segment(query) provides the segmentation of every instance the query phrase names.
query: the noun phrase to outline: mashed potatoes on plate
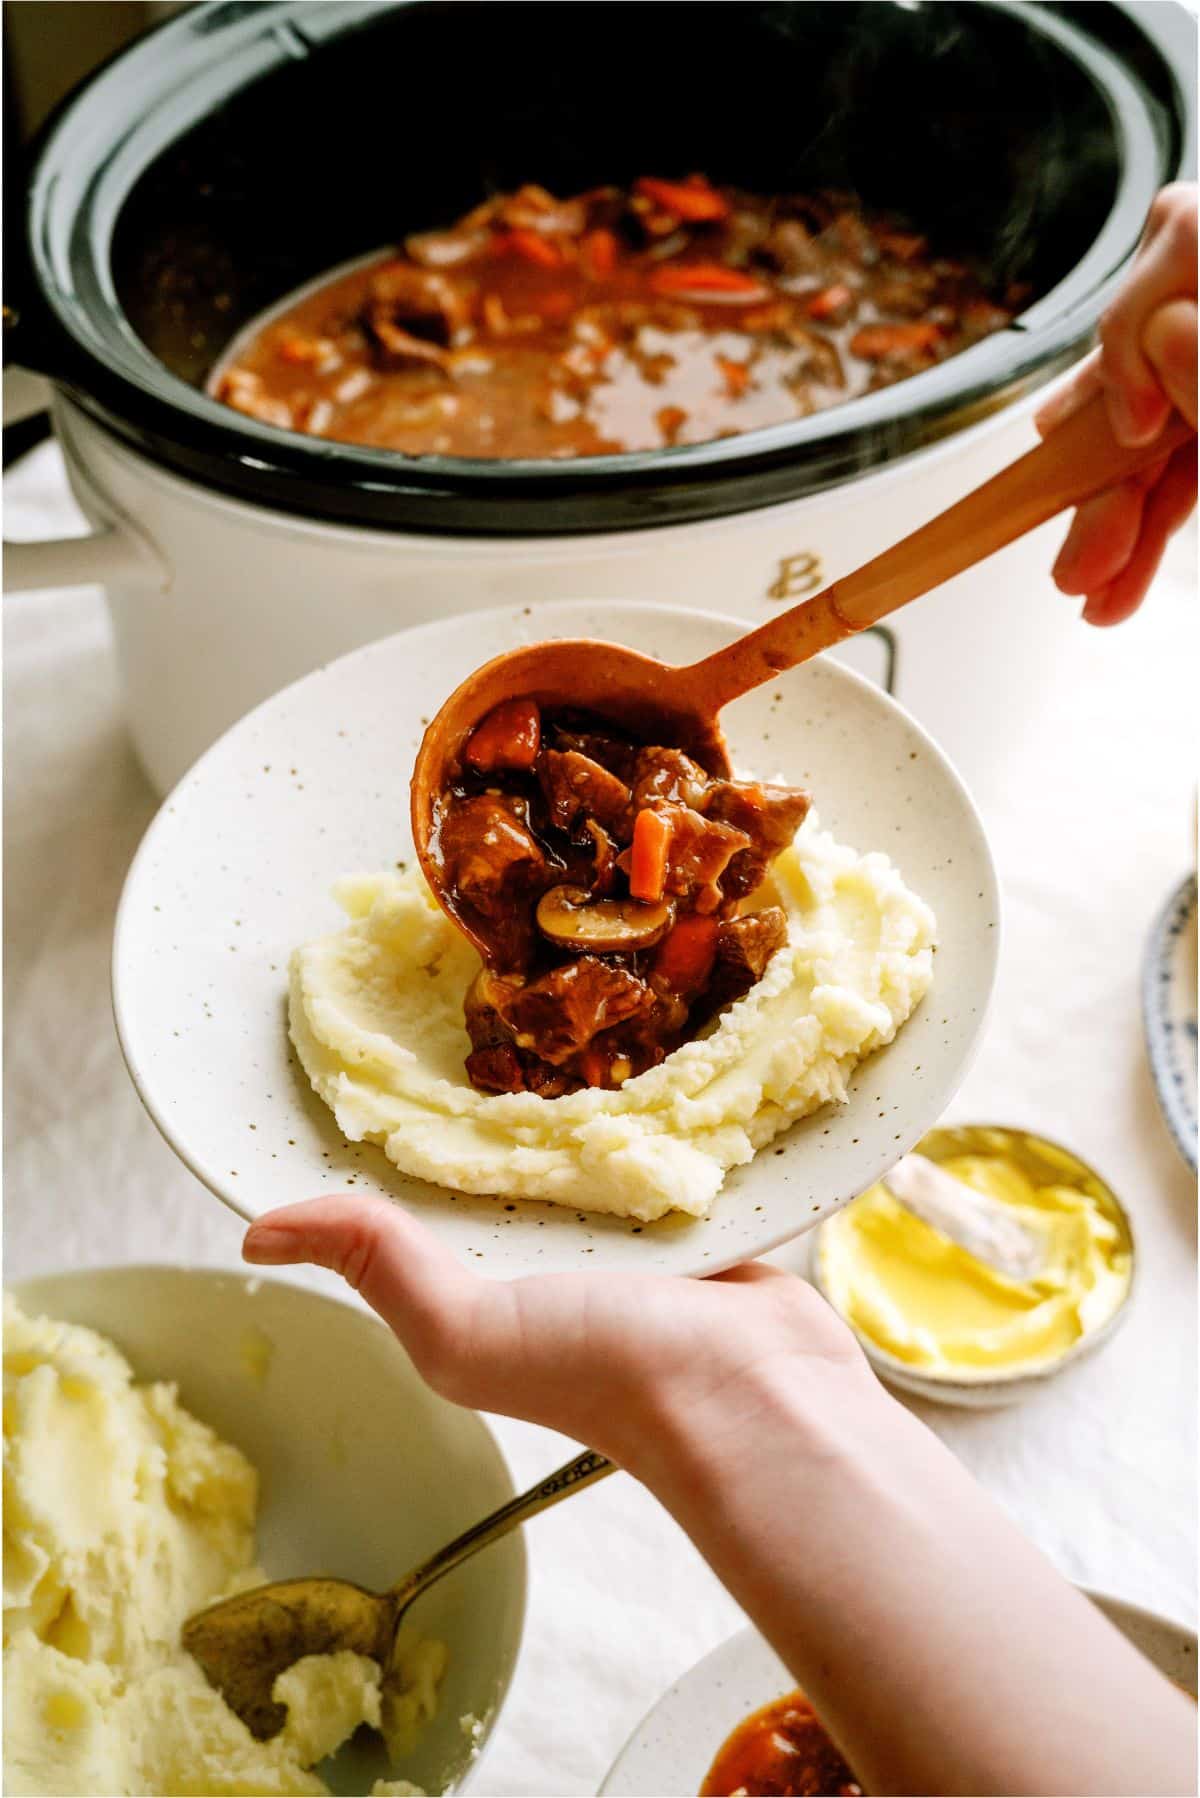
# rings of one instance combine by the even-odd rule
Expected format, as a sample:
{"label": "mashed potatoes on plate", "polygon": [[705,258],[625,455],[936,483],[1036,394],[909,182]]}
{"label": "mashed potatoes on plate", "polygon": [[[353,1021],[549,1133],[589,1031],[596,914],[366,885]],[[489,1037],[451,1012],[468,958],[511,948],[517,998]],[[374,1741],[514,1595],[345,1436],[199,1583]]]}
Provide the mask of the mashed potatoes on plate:
{"label": "mashed potatoes on plate", "polygon": [[418,870],[345,877],[335,891],[351,923],[295,951],[290,978],[290,1032],[302,1065],[349,1140],[378,1142],[401,1172],[463,1192],[537,1199],[649,1221],[675,1210],[698,1217],[707,1215],[727,1173],[798,1119],[846,1095],[848,1078],[861,1059],[893,1038],[931,985],[936,920],[882,853],[858,854],[819,829],[812,813],[775,864],[761,896],[785,909],[789,935],[757,985],[702,1034],[614,1092],[591,1087],[553,1100],[531,1093],[481,1094],[466,1080],[463,996],[480,963],[473,949],[438,908]]}
{"label": "mashed potatoes on plate", "polygon": [[[200,1606],[265,1578],[253,1563],[258,1478],[245,1456],[184,1410],[170,1384],[136,1385],[129,1365],[110,1342],[88,1329],[26,1314],[6,1298],[4,1326],[4,1789],[8,1794],[87,1795],[320,1794],[329,1789],[310,1769],[364,1724],[380,1726],[380,1673],[376,1662],[351,1652],[306,1658],[279,1675],[274,1694],[289,1712],[284,1730],[270,1741],[257,1742],[179,1645],[181,1623]],[[444,1645],[414,1635],[407,1645],[401,1726],[430,1710],[445,1663]],[[374,1796],[419,1790],[401,1781],[377,1783]]]}

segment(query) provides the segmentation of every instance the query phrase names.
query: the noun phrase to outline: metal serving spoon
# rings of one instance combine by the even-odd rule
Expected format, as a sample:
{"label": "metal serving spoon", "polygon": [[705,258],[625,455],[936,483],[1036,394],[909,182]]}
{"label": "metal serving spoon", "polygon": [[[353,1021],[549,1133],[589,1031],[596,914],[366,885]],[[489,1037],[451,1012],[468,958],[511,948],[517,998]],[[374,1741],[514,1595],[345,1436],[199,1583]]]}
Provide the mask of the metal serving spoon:
{"label": "metal serving spoon", "polygon": [[226,1702],[260,1741],[276,1734],[286,1721],[286,1707],[273,1701],[272,1690],[277,1676],[301,1657],[348,1649],[375,1659],[381,1665],[385,1726],[390,1692],[395,1691],[394,1647],[399,1625],[412,1603],[448,1572],[483,1548],[578,1490],[615,1471],[615,1464],[590,1450],[495,1511],[434,1554],[384,1593],[374,1593],[350,1582],[328,1577],[297,1578],[263,1585],[207,1607],[184,1622],[181,1641]]}
{"label": "metal serving spoon", "polygon": [[424,876],[442,908],[488,961],[486,919],[463,917],[437,851],[439,797],[455,773],[470,731],[500,702],[518,697],[534,698],[542,707],[590,711],[627,728],[644,740],[680,747],[719,777],[731,772],[718,714],[727,703],[866,628],[981,561],[1064,510],[1155,464],[1194,435],[1177,414],[1152,445],[1127,450],[1111,434],[1102,395],[1065,422],[1044,442],[897,544],[816,595],[694,665],[677,667],[611,643],[592,640],[547,641],[513,650],[483,665],[453,692],[430,723],[418,752],[410,789],[413,840]]}

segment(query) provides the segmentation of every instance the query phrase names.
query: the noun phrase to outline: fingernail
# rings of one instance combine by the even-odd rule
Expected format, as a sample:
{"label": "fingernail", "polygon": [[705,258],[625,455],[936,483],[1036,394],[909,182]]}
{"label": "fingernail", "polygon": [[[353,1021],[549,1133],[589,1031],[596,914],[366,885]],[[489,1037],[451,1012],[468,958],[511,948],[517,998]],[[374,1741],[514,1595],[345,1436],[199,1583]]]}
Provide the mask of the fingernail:
{"label": "fingernail", "polygon": [[250,1226],[243,1239],[242,1254],[244,1261],[263,1263],[285,1261],[291,1256],[294,1242],[293,1233],[285,1227],[262,1220]]}

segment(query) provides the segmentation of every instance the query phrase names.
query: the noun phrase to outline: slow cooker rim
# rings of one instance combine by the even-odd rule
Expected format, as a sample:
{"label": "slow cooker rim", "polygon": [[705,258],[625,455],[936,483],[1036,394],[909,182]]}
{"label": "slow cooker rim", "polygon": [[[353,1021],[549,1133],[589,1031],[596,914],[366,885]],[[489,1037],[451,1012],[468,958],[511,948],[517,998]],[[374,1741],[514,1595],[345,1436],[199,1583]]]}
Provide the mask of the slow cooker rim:
{"label": "slow cooker rim", "polygon": [[724,519],[819,495],[908,462],[955,439],[983,417],[1008,411],[1029,394],[1051,383],[1087,349],[1093,336],[1091,320],[1075,321],[1051,350],[1040,353],[1002,390],[987,386],[960,397],[962,404],[925,413],[923,431],[907,430],[903,448],[890,454],[885,440],[876,435],[866,455],[855,455],[853,438],[843,459],[799,486],[796,464],[785,457],[740,461],[721,482],[671,485],[645,480],[628,487],[565,495],[571,515],[547,519],[545,494],[529,487],[499,486],[486,496],[478,488],[306,482],[304,466],[282,467],[217,451],[189,455],[177,434],[168,438],[133,426],[121,413],[110,410],[85,388],[59,380],[62,395],[130,452],[173,478],[226,500],[243,500],[264,510],[318,523],[451,538],[524,539],[614,535]]}
{"label": "slow cooker rim", "polygon": [[[96,87],[93,80],[69,103],[43,144],[31,178],[26,222],[37,287],[62,362],[57,372],[81,405],[136,448],[212,462],[207,479],[218,489],[276,486],[273,501],[288,508],[288,485],[301,477],[311,491],[291,501],[308,509],[327,469],[336,468],[341,499],[353,513],[489,501],[489,508],[521,493],[532,505],[558,501],[600,512],[651,492],[664,509],[693,490],[692,518],[743,509],[744,501],[720,499],[723,485],[775,470],[786,460],[796,494],[829,485],[854,469],[886,462],[890,442],[901,432],[912,452],[946,431],[949,414],[1028,383],[1047,365],[1046,380],[1088,333],[1133,246],[1126,239],[1114,267],[1066,312],[1028,329],[1019,323],[921,375],[821,414],[706,444],[569,461],[531,460],[482,461],[458,457],[404,457],[388,451],[325,442],[249,421],[172,374],[136,336],[112,289],[109,257],[115,209],[95,249],[114,329],[107,337],[55,279],[52,256],[40,229],[52,200],[42,192],[56,139]],[[1114,77],[1128,108],[1137,103],[1153,136],[1152,101],[1132,76],[1068,22],[1018,0],[984,0],[1060,43],[1087,71],[1120,126],[1129,127],[1110,90]],[[115,338],[135,356],[132,369],[115,366],[98,352]],[[1126,165],[1114,204],[1089,255],[1111,229],[1130,176]],[[595,527],[590,517],[578,522],[543,524],[545,534],[576,533]],[[446,519],[440,529],[479,532],[475,519]],[[286,22],[295,0],[275,0],[265,11]],[[814,461],[832,455],[841,464],[812,480]],[[190,13],[156,28],[156,39],[196,18]],[[626,518],[617,529],[674,520]],[[210,0],[202,15],[221,11],[221,0]],[[707,497],[694,491],[706,482],[714,489]],[[328,7],[305,8],[308,19]],[[1029,309],[1044,310],[1050,294]],[[262,32],[246,43],[261,48]],[[776,503],[774,491],[759,503]]]}
{"label": "slow cooker rim", "polygon": [[507,544],[542,547],[548,556],[624,550],[639,554],[645,540],[669,531],[711,534],[763,528],[760,514],[829,497],[837,503],[862,503],[874,494],[863,492],[863,483],[886,483],[931,473],[961,447],[961,438],[969,434],[973,448],[981,436],[1003,430],[1039,395],[1040,383],[955,430],[863,470],[859,479],[729,512],[658,521],[642,521],[618,529],[589,527],[579,531],[501,531],[482,528],[470,531],[401,527],[351,519],[324,517],[269,504],[243,490],[223,489],[181,473],[122,436],[65,389],[59,389],[50,400],[54,430],[77,460],[89,466],[86,448],[76,442],[77,419],[102,436],[106,453],[120,460],[129,476],[165,491],[177,503],[200,503],[227,516],[232,513],[254,531],[275,528],[354,542],[364,537],[383,540],[402,537],[406,545],[455,556],[469,543],[482,556]]}

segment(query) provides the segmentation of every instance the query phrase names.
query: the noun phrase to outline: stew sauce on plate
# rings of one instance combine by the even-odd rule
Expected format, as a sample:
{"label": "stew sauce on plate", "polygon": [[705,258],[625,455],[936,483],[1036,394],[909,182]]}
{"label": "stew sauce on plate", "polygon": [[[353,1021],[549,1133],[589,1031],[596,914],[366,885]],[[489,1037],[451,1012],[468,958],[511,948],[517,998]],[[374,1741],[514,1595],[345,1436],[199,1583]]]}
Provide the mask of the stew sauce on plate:
{"label": "stew sauce on plate", "polygon": [[715,1757],[701,1788],[701,1798],[810,1798],[861,1798],[862,1788],[825,1731],[807,1698],[798,1689],[751,1714],[731,1733]]}
{"label": "stew sauce on plate", "polygon": [[218,398],[264,423],[317,436],[403,452],[483,458],[567,458],[702,442],[796,419],[926,369],[1009,324],[1022,294],[993,295],[965,264],[934,252],[922,235],[840,193],[759,197],[693,175],[679,181],[642,177],[629,189],[603,187],[562,201],[534,184],[488,200],[448,229],[409,236],[401,251],[342,272],[308,290],[237,344],[210,384]]}

